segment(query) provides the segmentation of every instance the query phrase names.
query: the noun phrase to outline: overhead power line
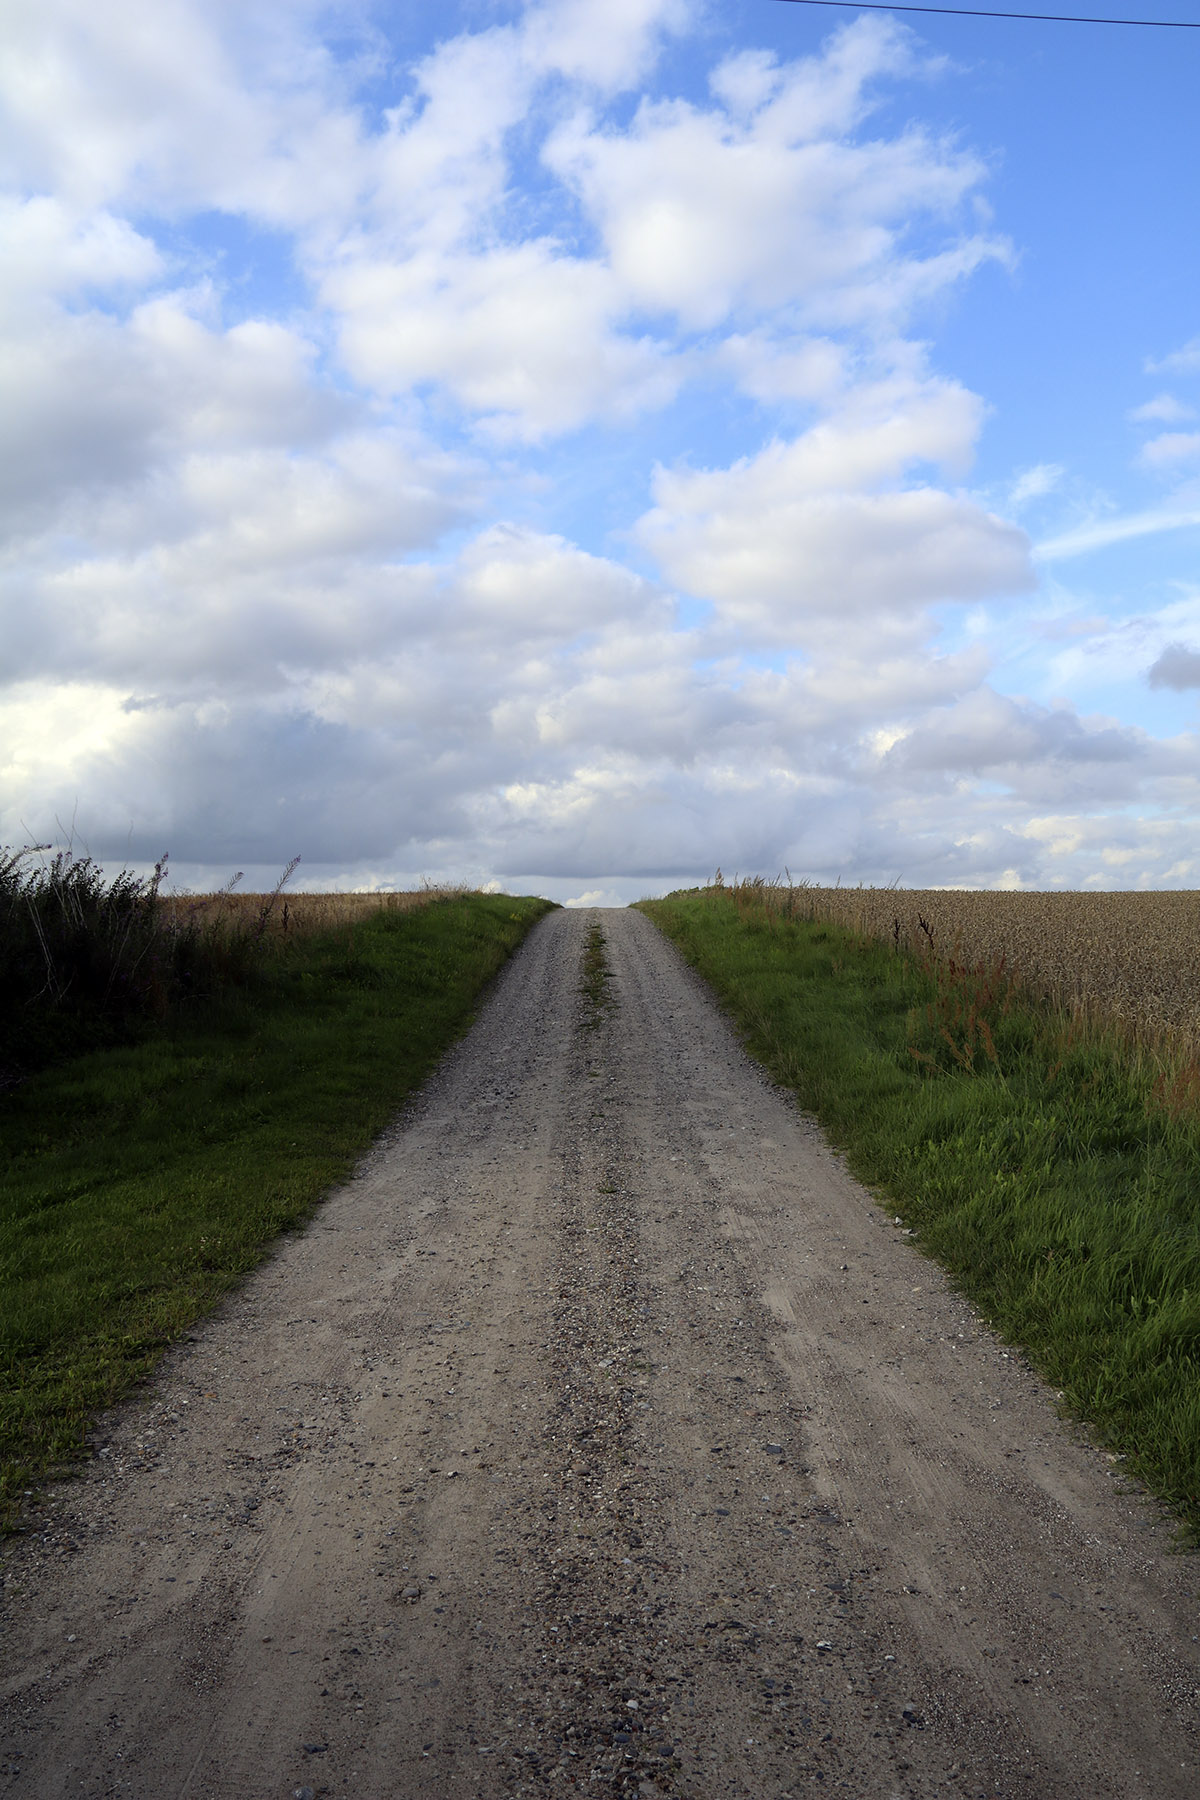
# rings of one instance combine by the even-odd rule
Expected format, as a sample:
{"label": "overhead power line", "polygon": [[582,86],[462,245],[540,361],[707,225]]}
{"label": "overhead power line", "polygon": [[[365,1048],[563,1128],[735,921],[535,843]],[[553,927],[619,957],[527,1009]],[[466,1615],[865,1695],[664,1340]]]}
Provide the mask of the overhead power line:
{"label": "overhead power line", "polygon": [[1055,15],[955,7],[911,5],[890,5],[881,0],[782,0],[786,3],[831,6],[858,11],[866,10],[958,16],[1115,26],[1178,29],[1200,29],[1200,21],[1170,21],[1146,19],[1120,19],[1108,17],[1087,17],[1076,15]]}

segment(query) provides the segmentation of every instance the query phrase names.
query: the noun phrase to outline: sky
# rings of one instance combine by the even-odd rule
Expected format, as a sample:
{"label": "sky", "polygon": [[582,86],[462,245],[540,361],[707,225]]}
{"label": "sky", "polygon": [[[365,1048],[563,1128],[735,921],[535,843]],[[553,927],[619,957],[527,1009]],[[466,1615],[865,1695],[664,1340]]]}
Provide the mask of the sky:
{"label": "sky", "polygon": [[[169,856],[176,885],[268,887],[298,854],[297,887],[355,889],[452,881],[605,906],[735,873],[911,887],[1200,888],[1200,33],[867,12],[771,0],[344,0],[0,0],[0,844],[70,843],[114,872]],[[1200,18],[1191,0],[1154,0],[1149,17]]]}

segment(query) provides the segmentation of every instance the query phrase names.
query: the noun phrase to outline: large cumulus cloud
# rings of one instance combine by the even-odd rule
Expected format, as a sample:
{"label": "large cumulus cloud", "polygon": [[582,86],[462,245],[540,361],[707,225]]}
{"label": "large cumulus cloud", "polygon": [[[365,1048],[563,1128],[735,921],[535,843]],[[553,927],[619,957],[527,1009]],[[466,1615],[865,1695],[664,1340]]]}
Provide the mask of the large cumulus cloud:
{"label": "large cumulus cloud", "polygon": [[[983,603],[1003,618],[1035,580],[1026,536],[969,483],[987,403],[942,369],[923,334],[929,306],[1011,251],[973,206],[988,170],[972,149],[914,124],[887,131],[878,107],[899,84],[936,75],[915,37],[889,21],[858,19],[808,56],[713,52],[705,80],[681,92],[658,72],[665,48],[697,30],[686,0],[547,0],[460,19],[413,56],[373,28],[335,42],[314,4],[112,6],[13,8],[0,83],[0,236],[5,252],[0,388],[4,707],[0,712],[0,837],[48,836],[71,818],[97,854],[150,861],[165,847],[199,879],[303,856],[315,878],[347,882],[446,872],[619,894],[737,866],[892,879],[1186,878],[1193,794],[1189,735],[1159,740],[1108,716],[994,692],[982,642],[954,642],[945,621]],[[1180,694],[1192,686],[1191,611],[1138,639],[1151,682]],[[1145,409],[1145,465],[1180,480],[1193,457],[1183,401]],[[1106,818],[1121,844],[1117,862],[1098,853]],[[1054,485],[1038,465],[1021,493]]]}

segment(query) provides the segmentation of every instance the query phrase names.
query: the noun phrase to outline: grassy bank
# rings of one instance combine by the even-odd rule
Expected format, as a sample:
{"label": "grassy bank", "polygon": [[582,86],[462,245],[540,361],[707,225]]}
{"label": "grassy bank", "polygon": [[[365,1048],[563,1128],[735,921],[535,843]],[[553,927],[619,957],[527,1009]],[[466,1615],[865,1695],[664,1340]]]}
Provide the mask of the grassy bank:
{"label": "grassy bank", "polygon": [[744,1033],[748,1047],[821,1121],[860,1178],[878,1188],[977,1306],[1009,1340],[1022,1346],[1071,1407],[1128,1459],[1128,1468],[1179,1512],[1194,1538],[1200,1531],[1200,1093],[1193,1068],[1164,1066],[1118,1033],[1084,1025],[1023,994],[998,965],[965,967],[949,957],[917,956],[823,922],[788,917],[750,895],[714,887],[641,905],[709,982]]}
{"label": "grassy bank", "polygon": [[9,1521],[22,1492],[78,1449],[91,1417],[149,1367],[161,1350],[255,1265],[274,1236],[306,1218],[321,1195],[350,1171],[356,1159],[469,1022],[479,992],[549,905],[540,900],[471,895],[435,901],[414,911],[379,910],[335,931],[298,938],[256,966],[254,978],[199,1002],[127,1044],[95,1050],[43,1070],[0,1095],[0,1133],[6,1167],[0,1225],[0,1507]]}

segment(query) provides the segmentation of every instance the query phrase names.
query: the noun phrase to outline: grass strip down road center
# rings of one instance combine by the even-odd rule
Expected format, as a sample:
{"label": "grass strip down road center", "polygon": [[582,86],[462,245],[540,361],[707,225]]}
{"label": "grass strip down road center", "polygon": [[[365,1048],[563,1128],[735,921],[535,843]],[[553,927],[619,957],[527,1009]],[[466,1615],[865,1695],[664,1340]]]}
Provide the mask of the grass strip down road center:
{"label": "grass strip down road center", "polygon": [[481,991],[551,903],[499,895],[463,895],[407,912],[380,911],[337,931],[303,939],[265,963],[258,980],[124,1046],[97,1050],[42,1071],[0,1097],[0,1127],[6,1164],[0,1230],[0,1523],[11,1525],[27,1491],[78,1452],[92,1418],[150,1368],[159,1354],[256,1264],[277,1234],[304,1221],[323,1194],[340,1180],[471,1021]]}
{"label": "grass strip down road center", "polygon": [[942,968],[825,922],[787,918],[728,889],[710,888],[639,903],[717,993],[755,1057],[817,1117],[856,1175],[877,1189],[1001,1335],[1026,1351],[1072,1413],[1088,1421],[1133,1474],[1178,1513],[1193,1544],[1200,1534],[1200,1119],[1192,1082],[1165,1085],[1115,1034],[1071,1024],[993,972]]}

